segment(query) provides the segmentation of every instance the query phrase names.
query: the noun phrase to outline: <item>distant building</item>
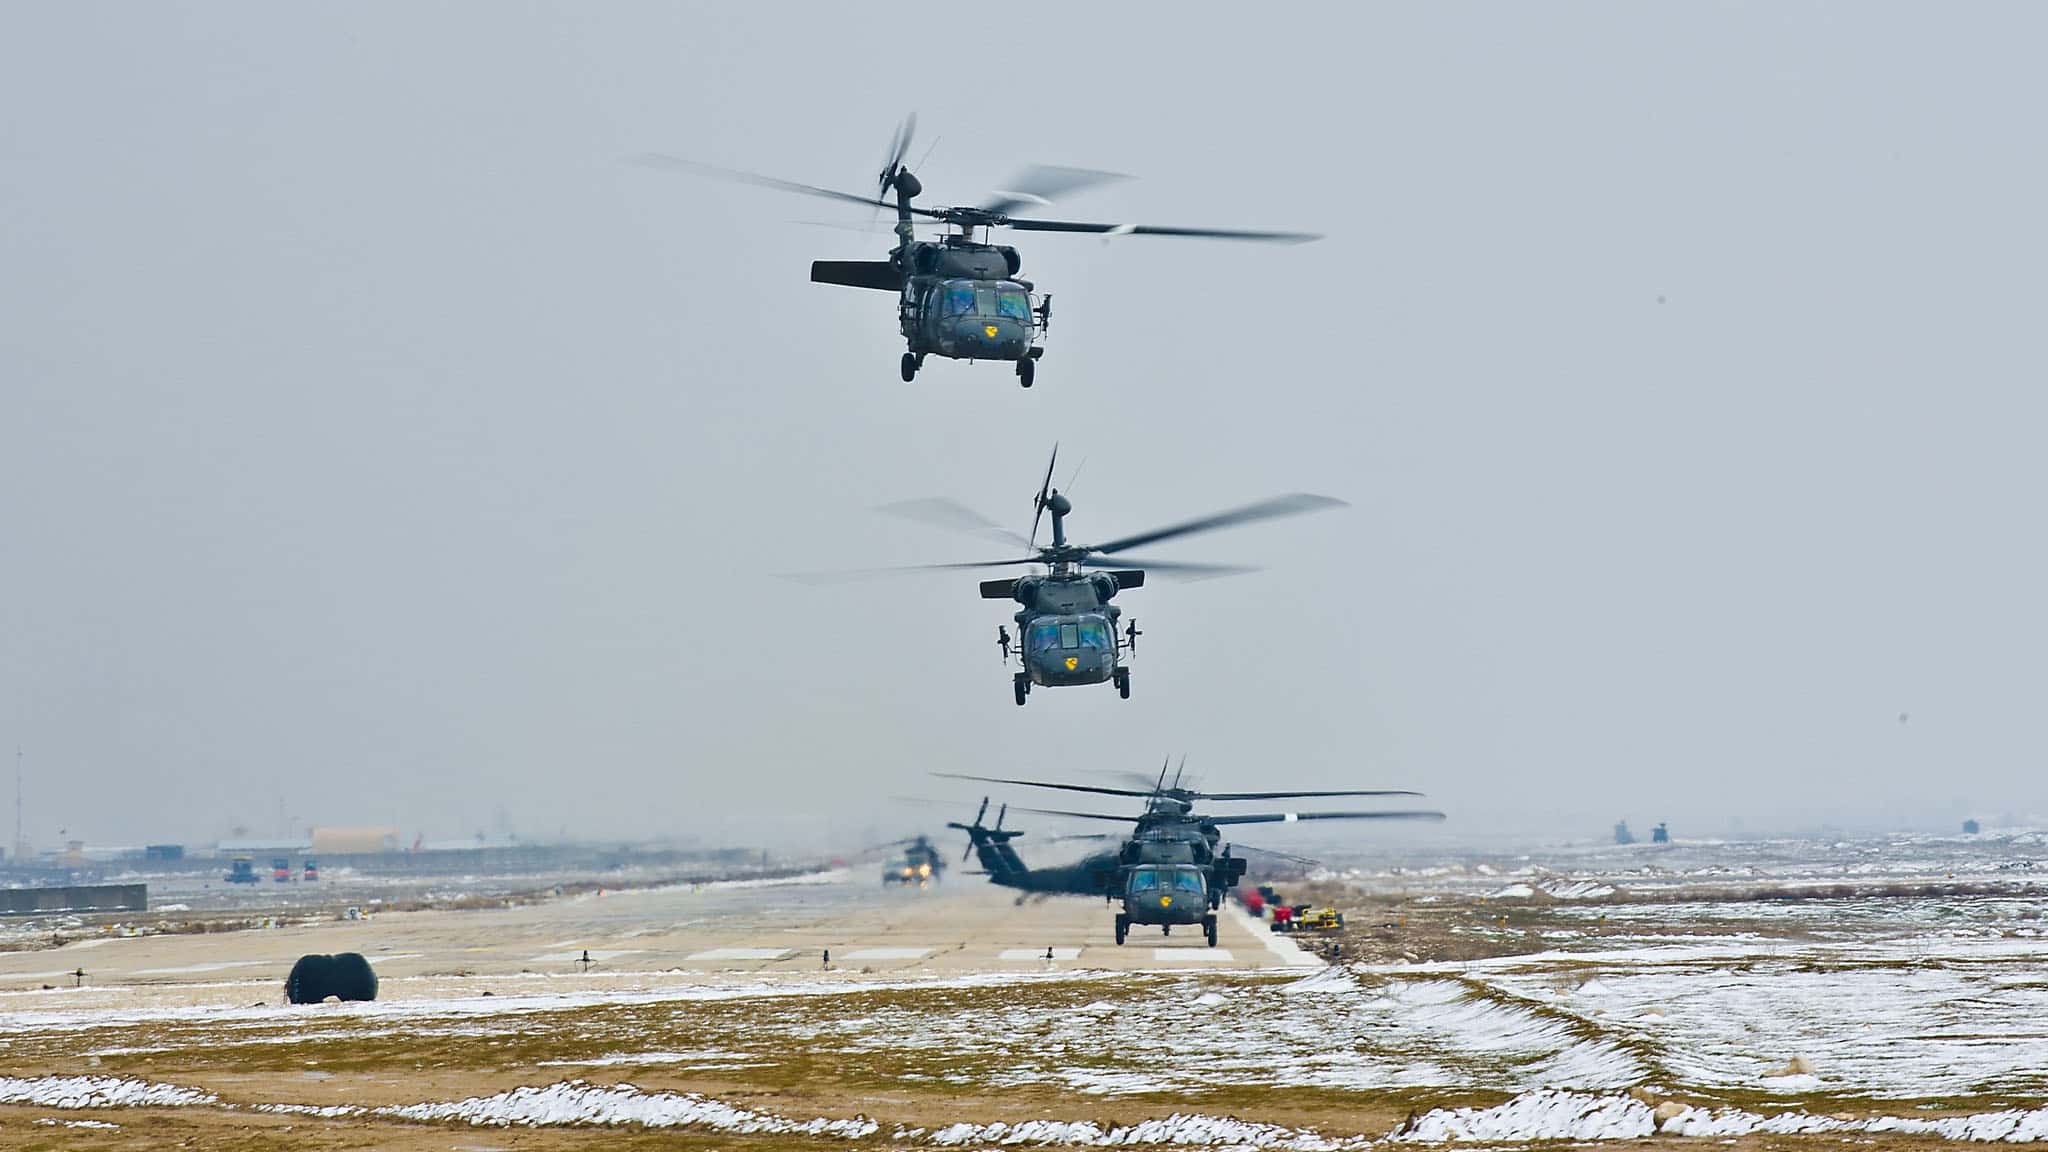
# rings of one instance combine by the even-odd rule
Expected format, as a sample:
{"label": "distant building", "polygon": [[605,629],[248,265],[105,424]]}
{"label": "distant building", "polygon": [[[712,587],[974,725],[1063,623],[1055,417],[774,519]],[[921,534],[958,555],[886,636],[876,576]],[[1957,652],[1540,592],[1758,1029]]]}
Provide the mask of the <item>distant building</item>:
{"label": "distant building", "polygon": [[1636,842],[1636,838],[1630,830],[1625,820],[1617,822],[1614,826],[1614,842],[1618,845],[1628,845]]}
{"label": "distant building", "polygon": [[399,829],[382,827],[333,828],[316,826],[312,831],[311,852],[319,856],[385,853],[398,852]]}
{"label": "distant building", "polygon": [[176,844],[145,845],[143,857],[146,862],[157,863],[181,861],[184,857],[184,846]]}
{"label": "distant building", "polygon": [[1966,819],[1962,825],[1962,832],[1966,835],[1977,835],[1981,829],[1978,821],[1974,819]]}
{"label": "distant building", "polygon": [[1666,823],[1660,823],[1652,830],[1652,843],[1668,843],[1670,839]]}

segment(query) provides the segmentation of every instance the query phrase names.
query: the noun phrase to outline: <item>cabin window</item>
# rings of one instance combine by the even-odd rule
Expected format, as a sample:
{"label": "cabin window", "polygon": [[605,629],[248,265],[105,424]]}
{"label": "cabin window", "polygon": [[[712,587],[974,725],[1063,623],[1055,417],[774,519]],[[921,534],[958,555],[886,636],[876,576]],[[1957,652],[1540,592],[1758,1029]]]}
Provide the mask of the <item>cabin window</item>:
{"label": "cabin window", "polygon": [[1060,626],[1060,646],[1064,649],[1073,649],[1079,647],[1079,626],[1075,624],[1065,624]]}
{"label": "cabin window", "polygon": [[996,306],[995,311],[998,316],[1028,323],[1030,319],[1030,311],[1027,293],[1022,290],[1005,288],[996,292]]}

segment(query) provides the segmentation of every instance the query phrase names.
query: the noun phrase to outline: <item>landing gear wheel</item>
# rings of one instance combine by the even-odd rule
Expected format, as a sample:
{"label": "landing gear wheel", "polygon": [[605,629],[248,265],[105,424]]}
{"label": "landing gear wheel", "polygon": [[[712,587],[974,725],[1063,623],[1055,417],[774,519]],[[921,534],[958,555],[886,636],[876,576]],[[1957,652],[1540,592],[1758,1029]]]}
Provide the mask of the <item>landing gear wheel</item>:
{"label": "landing gear wheel", "polygon": [[1120,697],[1127,700],[1130,696],[1130,674],[1127,668],[1118,668],[1114,674],[1114,682]]}
{"label": "landing gear wheel", "polygon": [[913,381],[920,365],[919,358],[913,353],[907,352],[902,355],[900,366],[900,372],[902,380],[907,383]]}
{"label": "landing gear wheel", "polygon": [[1212,914],[1204,917],[1203,922],[1203,929],[1208,947],[1216,947],[1218,939],[1218,918]]}
{"label": "landing gear wheel", "polygon": [[1016,372],[1022,387],[1027,389],[1032,387],[1035,379],[1035,361],[1027,357],[1017,361]]}
{"label": "landing gear wheel", "polygon": [[1162,924],[1162,935],[1170,937],[1172,924]]}
{"label": "landing gear wheel", "polygon": [[1029,692],[1030,684],[1025,674],[1020,673],[1015,676],[1013,683],[1015,702],[1018,706],[1023,706],[1026,702]]}
{"label": "landing gear wheel", "polygon": [[1119,946],[1124,945],[1130,925],[1129,916],[1119,914],[1115,918],[1115,943]]}

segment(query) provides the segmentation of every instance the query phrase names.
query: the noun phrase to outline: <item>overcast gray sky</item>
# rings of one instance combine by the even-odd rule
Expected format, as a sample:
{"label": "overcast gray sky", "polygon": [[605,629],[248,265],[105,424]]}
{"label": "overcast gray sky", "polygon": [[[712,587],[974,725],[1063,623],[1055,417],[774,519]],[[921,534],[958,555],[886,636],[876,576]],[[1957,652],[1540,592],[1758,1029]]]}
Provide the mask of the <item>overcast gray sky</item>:
{"label": "overcast gray sky", "polygon": [[[2035,5],[1010,5],[1,4],[0,26],[0,744],[26,750],[30,834],[115,844],[388,820],[435,838],[507,822],[520,833],[792,839],[933,827],[946,812],[891,810],[889,793],[979,794],[922,778],[929,769],[1077,776],[1187,752],[1213,785],[1417,786],[1453,816],[1437,835],[1596,835],[1620,815],[1695,833],[1951,821],[2048,810],[2043,415],[2045,10]],[[971,203],[1026,161],[1107,167],[1142,177],[1062,203],[1065,217],[1323,230],[1310,247],[1024,236],[1026,272],[1059,300],[1037,388],[1021,391],[1005,366],[937,362],[903,385],[889,297],[806,283],[808,259],[880,257],[889,238],[794,224],[864,213],[620,164],[650,149],[862,190],[900,115],[917,110],[930,200]],[[1158,548],[1160,556],[1267,564],[1264,574],[1128,593],[1146,635],[1129,702],[1107,689],[1042,691],[1016,709],[991,638],[1008,613],[961,576],[818,588],[773,579],[787,570],[981,558],[985,545],[872,515],[876,503],[944,493],[1021,527],[1051,442],[1081,473],[1072,530],[1095,540],[1291,489],[1343,496],[1352,508]]]}

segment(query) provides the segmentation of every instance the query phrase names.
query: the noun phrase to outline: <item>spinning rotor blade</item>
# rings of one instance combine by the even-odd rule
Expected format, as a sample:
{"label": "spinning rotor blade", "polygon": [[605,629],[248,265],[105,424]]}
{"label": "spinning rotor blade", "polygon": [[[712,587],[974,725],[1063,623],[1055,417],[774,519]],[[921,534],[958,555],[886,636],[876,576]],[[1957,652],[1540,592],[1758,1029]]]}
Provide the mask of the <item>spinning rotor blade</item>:
{"label": "spinning rotor blade", "polygon": [[[679,172],[732,182],[748,184],[850,203],[893,209],[896,205],[878,198],[819,187],[769,176],[705,164],[666,154],[646,153],[626,157],[625,162],[654,169]],[[945,213],[912,207],[911,213],[932,218],[945,219]]]}
{"label": "spinning rotor blade", "polygon": [[1179,537],[1262,520],[1346,505],[1344,501],[1312,494],[1293,493],[1204,517],[1117,539],[1091,548],[1092,552],[1105,554]]}
{"label": "spinning rotor blade", "polygon": [[1043,563],[1037,556],[1010,560],[918,565],[779,574],[781,578],[800,583],[819,585],[854,582],[927,571],[979,569]]}
{"label": "spinning rotor blade", "polygon": [[1218,801],[1236,801],[1299,798],[1382,796],[1420,796],[1424,793],[1406,790],[1328,790],[1324,791],[1278,791],[1215,793],[1200,793],[1202,799]]}
{"label": "spinning rotor blade", "polygon": [[1028,539],[961,504],[941,496],[882,505],[875,510],[886,515],[948,530],[995,539],[1004,543],[1027,549],[1033,547]]}
{"label": "spinning rotor blade", "polygon": [[1055,442],[1044,480],[1039,491],[1034,499],[1034,516],[1031,532],[1027,541],[1027,548],[1035,548],[1036,535],[1050,492],[1050,485],[1057,459],[1058,444]]}
{"label": "spinning rotor blade", "polygon": [[930,774],[937,777],[985,782],[992,782],[1098,794],[1137,797],[1151,797],[1154,793],[1152,789],[1142,790],[1034,781],[1018,779],[981,777],[976,775],[935,772]]}
{"label": "spinning rotor blade", "polygon": [[990,199],[980,206],[982,211],[995,215],[1007,216],[1016,211],[1050,203],[1059,196],[1086,188],[1130,178],[1124,174],[1072,167],[1039,165],[1026,168],[1011,178],[1007,188],[993,191]]}
{"label": "spinning rotor blade", "polygon": [[1315,859],[1232,841],[1229,847],[1235,853],[1247,853],[1280,859],[1293,863],[1306,866],[1320,865],[1322,861]]}
{"label": "spinning rotor blade", "polygon": [[1262,570],[1255,566],[1152,560],[1119,556],[1101,558],[1085,557],[1078,562],[1083,566],[1103,568],[1137,568],[1149,573],[1170,574],[1193,580],[1249,573]]}
{"label": "spinning rotor blade", "polygon": [[1193,228],[1140,225],[1128,225],[1014,218],[1004,221],[1004,226],[1023,231],[1105,234],[1114,236],[1137,235],[1222,239],[1278,243],[1302,243],[1321,239],[1321,234],[1275,231]]}
{"label": "spinning rotor blade", "polygon": [[878,176],[878,196],[886,195],[896,175],[900,170],[915,130],[916,118],[914,111],[898,125],[883,167]]}
{"label": "spinning rotor blade", "polygon": [[1390,820],[1444,820],[1446,815],[1437,811],[1400,810],[1365,812],[1317,812],[1238,814],[1203,818],[1205,824],[1226,825],[1260,823],[1286,823],[1317,820],[1379,819]]}
{"label": "spinning rotor blade", "polygon": [[1117,815],[1020,807],[1019,812],[1075,818],[1103,820],[1125,823],[1137,823],[1144,815]]}

